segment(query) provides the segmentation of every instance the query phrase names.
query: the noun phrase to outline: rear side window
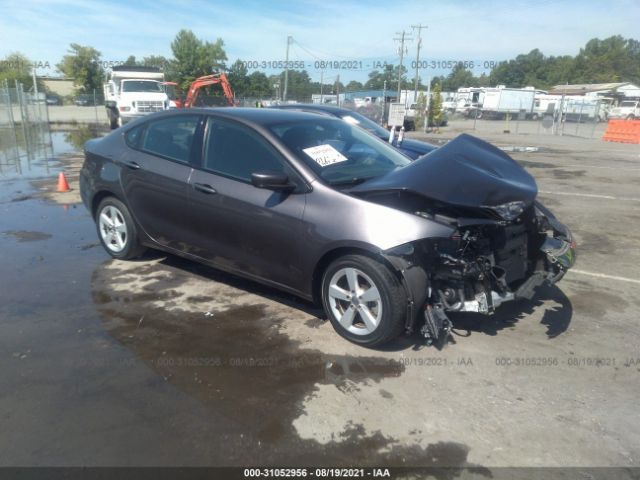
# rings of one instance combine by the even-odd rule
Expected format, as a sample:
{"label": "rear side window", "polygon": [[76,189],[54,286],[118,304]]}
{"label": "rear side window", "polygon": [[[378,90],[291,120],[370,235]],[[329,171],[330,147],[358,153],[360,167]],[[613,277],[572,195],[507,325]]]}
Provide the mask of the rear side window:
{"label": "rear side window", "polygon": [[241,125],[210,118],[208,126],[208,135],[203,168],[210,171],[246,181],[250,181],[252,173],[260,171],[270,171],[283,172],[290,175],[290,169],[286,168],[278,153],[261,137],[250,129]]}
{"label": "rear side window", "polygon": [[194,136],[200,116],[196,115],[178,115],[156,121],[150,122],[147,126],[140,148],[146,152],[158,155],[183,163],[188,163],[189,161]]}

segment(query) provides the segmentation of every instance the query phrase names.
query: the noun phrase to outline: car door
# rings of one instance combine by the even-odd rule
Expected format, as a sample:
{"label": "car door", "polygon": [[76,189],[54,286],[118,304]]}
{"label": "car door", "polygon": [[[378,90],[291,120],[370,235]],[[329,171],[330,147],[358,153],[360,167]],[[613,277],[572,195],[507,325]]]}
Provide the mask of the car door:
{"label": "car door", "polygon": [[[237,122],[212,116],[208,120],[205,136],[201,167],[195,169],[190,180],[190,194],[191,243],[200,256],[228,270],[233,270],[288,286],[299,286],[301,272],[299,261],[303,246],[299,242],[302,218],[305,206],[307,186],[279,152],[261,135],[250,127]],[[251,174],[258,171],[284,171],[297,186],[293,192],[274,191],[253,186],[251,182]]]}
{"label": "car door", "polygon": [[121,159],[122,165],[121,179],[127,202],[136,221],[147,234],[159,244],[181,250],[185,249],[186,231],[188,226],[185,212],[188,207],[188,197],[189,179],[192,172],[191,159],[194,139],[202,116],[179,114],[148,122],[127,132],[126,139],[131,148],[126,150]]}

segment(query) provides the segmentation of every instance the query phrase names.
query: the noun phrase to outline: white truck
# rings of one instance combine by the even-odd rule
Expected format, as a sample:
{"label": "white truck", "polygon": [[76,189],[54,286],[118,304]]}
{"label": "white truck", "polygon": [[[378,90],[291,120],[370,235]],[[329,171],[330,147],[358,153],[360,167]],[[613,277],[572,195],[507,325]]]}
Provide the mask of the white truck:
{"label": "white truck", "polygon": [[164,80],[164,75],[158,68],[146,67],[117,66],[112,69],[108,82],[104,85],[105,105],[111,129],[114,129],[130,121],[150,113],[169,109],[170,101],[162,84]]}
{"label": "white truck", "polygon": [[624,100],[617,106],[612,108],[609,113],[609,118],[618,119],[640,119],[640,100]]}
{"label": "white truck", "polygon": [[501,86],[494,88],[486,88],[484,91],[484,99],[482,103],[482,108],[477,118],[504,118],[507,114],[514,115],[521,114],[527,117],[532,115],[536,90],[532,87],[526,87],[522,89],[508,88]]}

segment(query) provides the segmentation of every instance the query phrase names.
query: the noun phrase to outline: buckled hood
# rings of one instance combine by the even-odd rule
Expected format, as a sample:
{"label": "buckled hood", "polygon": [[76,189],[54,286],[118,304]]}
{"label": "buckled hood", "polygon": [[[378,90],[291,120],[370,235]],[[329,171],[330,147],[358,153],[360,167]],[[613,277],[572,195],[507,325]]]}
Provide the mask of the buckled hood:
{"label": "buckled hood", "polygon": [[405,166],[392,171],[382,176],[363,183],[350,190],[354,193],[399,190],[407,191],[449,204],[467,207],[481,207],[496,206],[515,201],[522,201],[528,206],[533,202],[537,194],[537,186],[534,179],[516,162],[504,152],[488,143],[467,134],[462,134],[443,146]]}

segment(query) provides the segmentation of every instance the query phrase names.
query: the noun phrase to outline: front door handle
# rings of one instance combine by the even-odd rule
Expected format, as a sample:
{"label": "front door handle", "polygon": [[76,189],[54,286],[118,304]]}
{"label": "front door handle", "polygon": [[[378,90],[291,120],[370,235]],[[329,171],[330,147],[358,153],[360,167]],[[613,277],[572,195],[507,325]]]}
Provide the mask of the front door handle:
{"label": "front door handle", "polygon": [[141,167],[137,162],[133,161],[123,161],[123,164],[129,168],[132,169],[136,170],[141,168]]}
{"label": "front door handle", "polygon": [[208,194],[216,194],[217,192],[214,188],[207,184],[198,183],[194,183],[193,186],[194,189],[203,193]]}

